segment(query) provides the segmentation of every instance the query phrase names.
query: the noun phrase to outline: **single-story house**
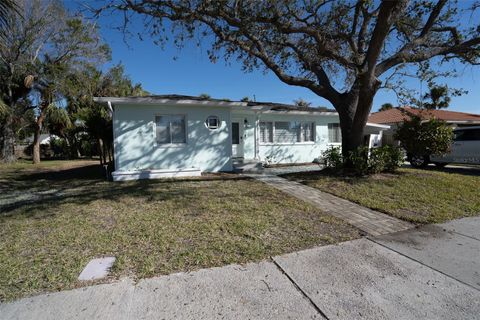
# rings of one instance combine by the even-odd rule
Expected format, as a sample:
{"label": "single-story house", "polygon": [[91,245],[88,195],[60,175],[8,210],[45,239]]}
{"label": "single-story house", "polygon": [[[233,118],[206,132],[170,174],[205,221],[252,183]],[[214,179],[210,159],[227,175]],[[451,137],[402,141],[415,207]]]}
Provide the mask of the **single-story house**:
{"label": "single-story house", "polygon": [[[244,168],[248,165],[255,166],[263,162],[276,163],[304,163],[311,162],[330,146],[341,146],[341,137],[338,113],[333,110],[314,108],[304,108],[276,103],[232,101],[175,95],[158,95],[142,97],[100,97],[94,99],[98,103],[108,105],[113,113],[114,157],[115,170],[112,175],[115,180],[128,180],[132,179],[198,175],[202,172],[232,171],[237,168]],[[370,146],[377,144],[383,130],[388,129],[386,125],[368,124],[365,140]]]}
{"label": "single-story house", "polygon": [[388,125],[390,129],[384,131],[383,134],[382,144],[390,144],[397,145],[399,141],[395,141],[394,136],[395,132],[399,125],[403,123],[404,120],[409,118],[408,112],[418,116],[419,116],[426,120],[433,118],[445,121],[445,122],[453,127],[457,127],[476,126],[480,125],[480,114],[475,114],[445,110],[426,110],[405,106],[407,107],[398,107],[383,111],[372,113],[369,117],[368,121],[374,123]]}

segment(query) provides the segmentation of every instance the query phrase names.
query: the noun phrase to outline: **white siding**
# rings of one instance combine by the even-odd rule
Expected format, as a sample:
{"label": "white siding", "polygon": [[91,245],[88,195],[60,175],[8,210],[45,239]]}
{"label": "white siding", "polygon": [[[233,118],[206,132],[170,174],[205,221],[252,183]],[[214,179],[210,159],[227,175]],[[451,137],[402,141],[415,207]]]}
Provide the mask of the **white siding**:
{"label": "white siding", "polygon": [[[115,105],[114,125],[115,153],[116,171],[159,169],[171,169],[198,168],[204,171],[232,171],[231,156],[230,119],[230,111],[227,107],[191,106],[174,105],[170,106],[140,105]],[[157,145],[155,137],[155,115],[185,115],[187,126],[187,138],[185,144],[171,145]],[[205,125],[205,120],[212,115],[218,116],[221,122],[221,128],[214,130],[208,129]]]}

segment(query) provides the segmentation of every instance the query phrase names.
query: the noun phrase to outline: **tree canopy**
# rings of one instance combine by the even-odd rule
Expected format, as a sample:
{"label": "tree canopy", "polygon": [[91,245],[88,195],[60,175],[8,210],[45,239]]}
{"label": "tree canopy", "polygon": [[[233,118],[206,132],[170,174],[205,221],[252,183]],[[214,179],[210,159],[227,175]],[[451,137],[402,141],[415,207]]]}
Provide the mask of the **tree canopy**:
{"label": "tree canopy", "polygon": [[462,19],[477,14],[478,2],[463,8],[455,1],[440,0],[432,1],[423,0],[375,1],[354,0],[334,1],[300,1],[292,0],[274,1],[172,0],[150,1],[109,0],[106,5],[96,12],[100,13],[110,10],[125,11],[125,27],[133,16],[129,13],[136,13],[144,17],[145,28],[156,43],[163,45],[174,35],[174,44],[180,47],[187,41],[195,41],[212,44],[207,53],[212,61],[217,61],[220,57],[238,59],[246,71],[258,68],[270,70],[284,83],[307,88],[330,102],[339,113],[343,140],[343,151],[348,152],[362,143],[362,135],[376,92],[390,81],[408,65],[419,66],[430,71],[430,75],[437,74],[438,65],[452,61],[474,65],[480,63],[480,28],[477,24],[462,23]]}

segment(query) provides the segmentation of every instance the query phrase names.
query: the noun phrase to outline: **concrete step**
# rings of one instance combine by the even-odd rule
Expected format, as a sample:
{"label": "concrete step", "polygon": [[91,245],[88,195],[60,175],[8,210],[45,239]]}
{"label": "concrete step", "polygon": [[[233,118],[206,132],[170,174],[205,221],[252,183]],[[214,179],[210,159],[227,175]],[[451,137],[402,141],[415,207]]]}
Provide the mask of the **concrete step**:
{"label": "concrete step", "polygon": [[256,173],[263,172],[263,164],[262,162],[257,160],[243,159],[234,159],[233,162],[233,168],[235,172],[250,173]]}

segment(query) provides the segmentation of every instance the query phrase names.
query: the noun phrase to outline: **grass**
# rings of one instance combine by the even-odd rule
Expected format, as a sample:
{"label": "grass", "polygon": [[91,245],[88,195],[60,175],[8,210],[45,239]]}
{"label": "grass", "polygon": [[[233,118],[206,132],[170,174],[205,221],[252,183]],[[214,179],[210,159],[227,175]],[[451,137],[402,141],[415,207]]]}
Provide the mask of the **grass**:
{"label": "grass", "polygon": [[359,237],[357,230],[305,203],[290,197],[259,182],[234,175],[212,175],[195,179],[143,181],[116,183],[103,180],[101,168],[96,164],[84,161],[45,163],[36,168],[26,163],[0,167],[0,300],[10,300],[46,291],[62,290],[86,285],[75,280],[91,258],[114,255],[117,259],[110,280],[126,276],[136,279],[182,271],[190,271],[200,268],[262,260],[271,256],[319,245],[330,244]]}
{"label": "grass", "polygon": [[398,218],[408,221],[421,224],[430,223],[439,223],[458,218],[472,216],[480,214],[480,171],[474,168],[470,169],[455,168],[439,170],[429,169],[424,170],[407,168],[401,168],[396,174],[380,174],[367,177],[341,177],[329,174],[326,170],[314,173],[292,174],[285,175],[286,178],[299,181],[305,184],[333,194],[373,209],[381,211]]}

